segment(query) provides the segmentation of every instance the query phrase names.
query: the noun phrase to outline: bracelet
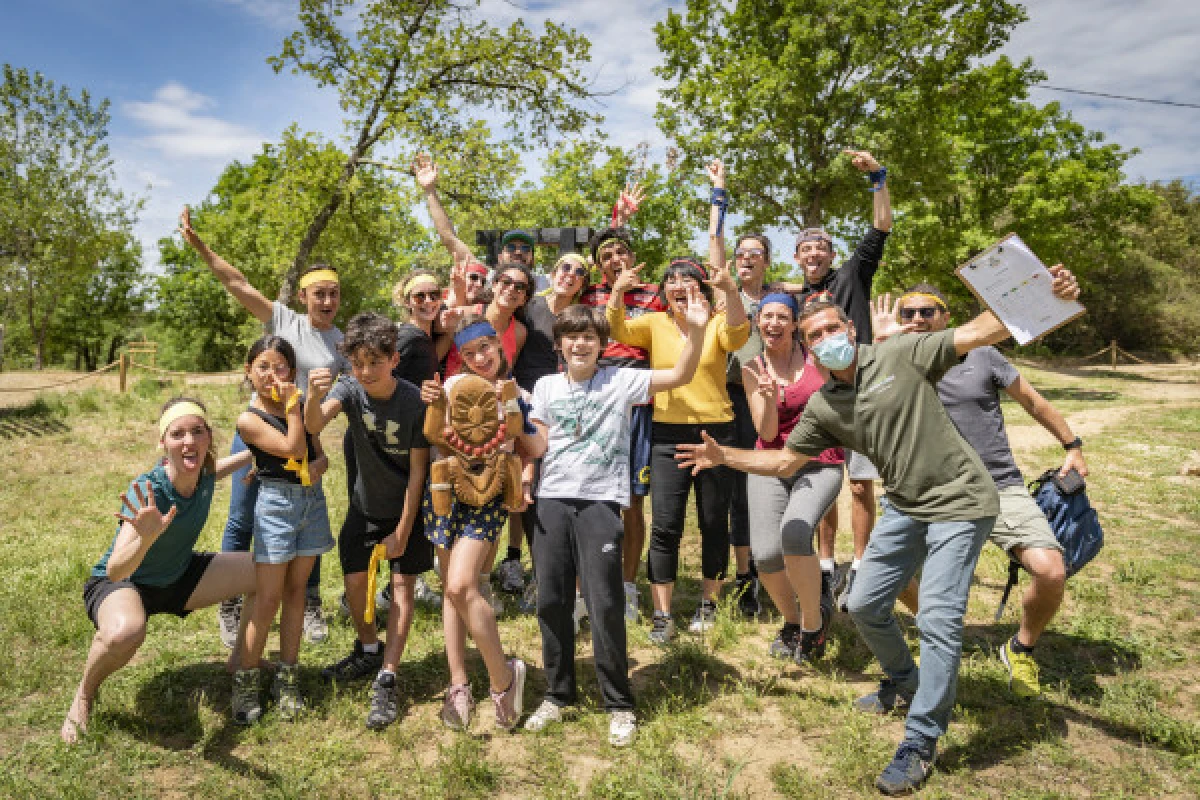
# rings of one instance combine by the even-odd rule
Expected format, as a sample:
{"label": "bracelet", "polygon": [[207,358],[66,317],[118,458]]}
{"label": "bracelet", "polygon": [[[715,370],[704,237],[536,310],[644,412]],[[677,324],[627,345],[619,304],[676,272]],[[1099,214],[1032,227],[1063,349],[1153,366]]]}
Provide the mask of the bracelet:
{"label": "bracelet", "polygon": [[710,204],[717,206],[723,209],[727,208],[728,204],[728,192],[725,188],[712,187],[710,197]]}
{"label": "bracelet", "polygon": [[885,186],[888,172],[886,167],[882,167],[877,171],[873,171],[869,173],[869,178],[872,184],[869,192],[877,192]]}
{"label": "bracelet", "polygon": [[1082,449],[1083,445],[1083,441],[1080,437],[1076,436],[1072,441],[1064,444],[1062,446],[1065,451],[1069,451],[1073,449]]}

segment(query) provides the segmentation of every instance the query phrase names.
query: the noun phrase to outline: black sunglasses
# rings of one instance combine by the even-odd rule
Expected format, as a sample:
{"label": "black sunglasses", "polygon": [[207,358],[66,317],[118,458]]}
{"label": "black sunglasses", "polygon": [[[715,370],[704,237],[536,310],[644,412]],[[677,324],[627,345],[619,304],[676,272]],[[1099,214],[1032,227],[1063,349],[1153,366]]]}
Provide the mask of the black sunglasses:
{"label": "black sunglasses", "polygon": [[439,290],[415,291],[410,293],[409,298],[418,303],[422,303],[441,299],[441,295]]}
{"label": "black sunglasses", "polygon": [[526,281],[516,281],[506,276],[497,279],[496,282],[499,287],[504,288],[515,288],[522,292],[528,291],[529,285]]}
{"label": "black sunglasses", "polygon": [[940,312],[939,308],[931,306],[930,307],[910,308],[905,308],[900,310],[900,318],[906,321],[910,321],[914,319],[919,315],[922,319],[932,319]]}

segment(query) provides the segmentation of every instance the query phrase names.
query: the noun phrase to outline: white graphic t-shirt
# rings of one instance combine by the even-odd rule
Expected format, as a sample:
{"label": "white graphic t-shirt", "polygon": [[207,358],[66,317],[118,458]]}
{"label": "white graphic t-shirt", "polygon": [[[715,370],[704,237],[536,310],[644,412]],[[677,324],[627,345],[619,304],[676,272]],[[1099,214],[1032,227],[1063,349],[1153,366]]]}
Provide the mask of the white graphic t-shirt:
{"label": "white graphic t-shirt", "polygon": [[627,508],[630,498],[629,468],[632,406],[649,402],[650,370],[622,367],[599,368],[590,380],[578,383],[570,382],[565,372],[541,378],[534,387],[531,419],[546,424],[548,431],[548,450],[543,458],[538,497],[611,501]]}

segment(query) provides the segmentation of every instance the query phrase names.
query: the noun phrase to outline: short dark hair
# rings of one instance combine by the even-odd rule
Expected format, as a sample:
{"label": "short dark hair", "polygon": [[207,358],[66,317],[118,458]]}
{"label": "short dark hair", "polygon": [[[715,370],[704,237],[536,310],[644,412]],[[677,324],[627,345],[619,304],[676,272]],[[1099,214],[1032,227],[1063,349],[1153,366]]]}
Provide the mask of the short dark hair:
{"label": "short dark hair", "polygon": [[524,308],[537,292],[537,283],[533,270],[527,265],[515,262],[498,265],[495,269],[492,282],[492,297],[488,302],[493,302],[496,291],[496,284],[503,273],[514,270],[520,271],[525,277],[527,284],[522,305],[518,308]]}
{"label": "short dark hair", "polygon": [[805,306],[797,320],[798,327],[802,325],[808,319],[830,309],[836,310],[839,320],[845,323],[850,323],[852,322],[844,310],[836,303],[824,301],[818,301]]}
{"label": "short dark hair", "polygon": [[607,345],[610,335],[610,327],[606,315],[600,309],[582,305],[576,304],[569,306],[556,316],[553,327],[553,337],[555,345],[559,345],[563,336],[567,334],[575,334],[590,331],[594,332],[600,340],[602,348]]}
{"label": "short dark hair", "polygon": [[593,235],[589,243],[589,247],[593,262],[598,264],[598,252],[602,246],[612,241],[619,241],[632,251],[633,247],[630,232],[626,227],[615,228],[610,226]]}
{"label": "short dark hair", "polygon": [[707,273],[697,260],[689,256],[681,256],[672,259],[659,282],[658,297],[664,305],[669,305],[666,299],[665,288],[668,279],[675,275],[680,275],[694,279],[698,284],[701,292],[711,307],[715,307],[712,287],[707,282]]}
{"label": "short dark hair", "polygon": [[340,346],[341,352],[348,358],[363,348],[384,357],[389,357],[396,352],[397,340],[396,324],[386,316],[373,312],[364,312],[353,317],[347,325],[344,338]]}
{"label": "short dark hair", "polygon": [[771,242],[764,234],[757,232],[748,232],[738,237],[735,245],[735,249],[740,248],[743,242],[750,239],[760,242],[764,250],[764,258],[768,265],[771,263]]}
{"label": "short dark hair", "polygon": [[329,264],[320,262],[309,265],[303,269],[298,277],[302,277],[312,272],[323,270],[331,271],[336,274],[339,271],[335,267]]}

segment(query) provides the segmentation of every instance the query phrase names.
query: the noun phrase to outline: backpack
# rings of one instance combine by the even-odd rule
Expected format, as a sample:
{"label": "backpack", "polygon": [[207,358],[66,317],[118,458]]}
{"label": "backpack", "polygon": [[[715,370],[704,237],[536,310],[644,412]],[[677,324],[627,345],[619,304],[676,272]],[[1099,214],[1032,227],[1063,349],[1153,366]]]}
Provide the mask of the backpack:
{"label": "backpack", "polygon": [[[1087,497],[1083,480],[1073,471],[1065,478],[1060,478],[1057,469],[1050,469],[1029,483],[1029,489],[1039,507],[1045,515],[1056,539],[1063,548],[1064,564],[1068,578],[1080,570],[1096,556],[1103,546],[1103,532],[1096,513]],[[1008,580],[995,616],[996,621],[1000,620],[1012,589],[1018,582],[1021,565],[1014,558],[1009,565]]]}

